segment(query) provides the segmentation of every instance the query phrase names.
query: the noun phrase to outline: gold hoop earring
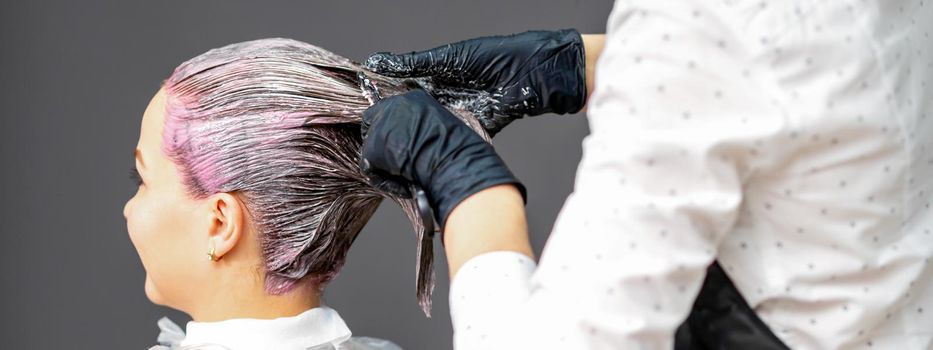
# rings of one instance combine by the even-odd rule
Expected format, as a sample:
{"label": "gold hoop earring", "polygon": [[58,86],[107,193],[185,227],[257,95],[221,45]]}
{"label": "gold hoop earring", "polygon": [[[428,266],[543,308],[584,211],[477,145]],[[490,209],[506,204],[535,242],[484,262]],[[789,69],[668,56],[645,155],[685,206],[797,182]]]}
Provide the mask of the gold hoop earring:
{"label": "gold hoop earring", "polygon": [[216,257],[215,254],[215,248],[213,242],[212,240],[210,250],[207,254],[209,260],[212,261],[217,261],[221,258]]}

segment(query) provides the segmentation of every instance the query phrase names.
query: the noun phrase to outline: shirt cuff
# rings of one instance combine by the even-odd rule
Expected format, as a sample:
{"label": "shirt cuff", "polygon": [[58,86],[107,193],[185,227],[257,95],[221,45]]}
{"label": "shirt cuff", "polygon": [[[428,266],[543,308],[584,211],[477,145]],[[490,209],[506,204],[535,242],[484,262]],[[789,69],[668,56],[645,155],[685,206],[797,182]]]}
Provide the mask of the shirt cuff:
{"label": "shirt cuff", "polygon": [[451,315],[454,331],[464,331],[474,328],[475,323],[482,323],[504,310],[526,301],[531,291],[531,278],[536,268],[536,263],[532,258],[520,253],[509,251],[497,251],[478,255],[467,261],[459,270],[451,283],[450,292],[450,303]]}

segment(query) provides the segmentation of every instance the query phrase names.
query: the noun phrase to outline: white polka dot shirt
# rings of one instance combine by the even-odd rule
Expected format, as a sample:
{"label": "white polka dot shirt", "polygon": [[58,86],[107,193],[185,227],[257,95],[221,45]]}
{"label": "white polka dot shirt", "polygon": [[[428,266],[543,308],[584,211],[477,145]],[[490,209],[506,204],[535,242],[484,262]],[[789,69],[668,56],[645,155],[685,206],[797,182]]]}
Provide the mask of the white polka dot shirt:
{"label": "white polka dot shirt", "polygon": [[933,349],[933,208],[933,0],[778,1],[618,1],[608,21],[606,48],[598,63],[596,87],[587,107],[591,133],[583,142],[584,151],[572,195],[567,199],[538,265],[518,253],[498,252],[481,255],[466,263],[452,283],[450,294],[456,349],[671,349],[675,329],[687,317],[709,264],[718,259],[743,296],[775,334],[792,349]]}

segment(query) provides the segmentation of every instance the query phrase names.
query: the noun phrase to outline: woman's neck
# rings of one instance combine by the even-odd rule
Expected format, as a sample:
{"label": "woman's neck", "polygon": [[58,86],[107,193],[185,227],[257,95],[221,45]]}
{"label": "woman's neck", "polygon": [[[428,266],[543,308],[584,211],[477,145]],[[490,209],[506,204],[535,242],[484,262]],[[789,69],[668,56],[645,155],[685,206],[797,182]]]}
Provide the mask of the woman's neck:
{"label": "woman's neck", "polygon": [[239,318],[262,319],[270,319],[294,316],[313,308],[320,306],[320,296],[321,292],[316,285],[302,284],[296,285],[294,289],[285,294],[279,295],[268,294],[261,283],[244,286],[244,280],[254,280],[243,276],[238,276],[239,281],[231,281],[225,284],[233,289],[219,289],[212,292],[209,300],[193,307],[197,310],[188,313],[195,322],[212,322]]}

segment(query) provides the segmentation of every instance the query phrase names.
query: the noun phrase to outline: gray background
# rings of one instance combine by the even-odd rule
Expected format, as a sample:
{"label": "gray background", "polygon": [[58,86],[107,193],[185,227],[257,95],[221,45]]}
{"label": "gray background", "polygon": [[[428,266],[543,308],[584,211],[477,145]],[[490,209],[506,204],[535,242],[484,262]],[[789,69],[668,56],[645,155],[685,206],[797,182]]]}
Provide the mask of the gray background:
{"label": "gray background", "polygon": [[[577,28],[582,32],[603,33],[612,1],[576,1],[428,1],[54,1],[0,1],[0,189],[3,196],[0,221],[0,349],[144,349],[155,344],[157,319],[166,314],[183,326],[187,316],[149,303],[143,291],[144,272],[127,235],[121,207],[135,190],[127,176],[144,109],[160,83],[179,63],[216,46],[265,37],[288,37],[312,43],[359,61],[372,51],[409,51],[482,35],[503,34],[533,29]],[[386,201],[355,243],[343,272],[327,290],[325,302],[338,310],[356,334],[387,338],[408,349],[450,349],[451,330],[447,305],[448,279],[443,254],[439,253],[434,318],[425,319],[414,299],[415,242],[409,225],[395,204]],[[528,213],[533,242],[538,254],[571,185],[587,126],[582,115],[564,117],[547,116],[519,121],[497,136],[496,147],[529,190]]]}

